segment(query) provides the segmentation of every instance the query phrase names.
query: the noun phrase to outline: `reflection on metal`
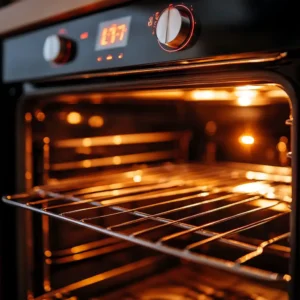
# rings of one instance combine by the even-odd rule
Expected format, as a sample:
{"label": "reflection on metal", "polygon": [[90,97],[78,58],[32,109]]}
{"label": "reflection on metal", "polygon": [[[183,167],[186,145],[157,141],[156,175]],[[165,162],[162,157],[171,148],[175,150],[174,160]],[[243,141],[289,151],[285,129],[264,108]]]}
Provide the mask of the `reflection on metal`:
{"label": "reflection on metal", "polygon": [[48,253],[51,255],[45,255],[48,257],[54,257],[69,256],[75,254],[77,254],[103,247],[105,247],[121,242],[117,239],[113,238],[105,238],[105,239],[84,244],[65,249],[53,251],[52,253]]}
{"label": "reflection on metal", "polygon": [[75,261],[79,261],[111,253],[118,251],[127,249],[134,246],[133,245],[133,244],[122,242],[118,242],[120,243],[117,243],[96,249],[91,250],[80,253],[78,253],[68,256],[58,257],[54,257],[50,259],[52,260],[48,260],[48,264],[63,264],[70,263]]}
{"label": "reflection on metal", "polygon": [[[177,65],[166,66],[164,67],[144,68],[132,70],[119,71],[111,72],[105,72],[80,75],[74,75],[65,77],[65,79],[73,79],[78,78],[87,79],[92,78],[112,76],[129,75],[142,74],[162,72],[192,70],[212,67],[221,66],[227,66],[247,64],[253,64],[266,63],[281,60],[287,56],[287,52],[276,52],[274,53],[269,53],[251,54],[233,55],[219,56],[211,58],[205,58],[194,61],[183,61]],[[62,80],[58,78],[56,79],[52,79],[53,81]]]}
{"label": "reflection on metal", "polygon": [[145,133],[129,134],[109,136],[83,138],[83,139],[77,138],[79,139],[70,139],[55,141],[54,143],[54,147],[62,148],[85,147],[94,147],[101,146],[120,145],[137,144],[156,143],[160,143],[177,140],[181,138],[187,132],[154,132],[152,133]]}
{"label": "reflection on metal", "polygon": [[155,263],[159,262],[160,258],[150,257],[151,258],[146,258],[139,261],[128,264],[121,267],[104,272],[82,280],[58,289],[46,294],[39,297],[35,298],[35,300],[41,300],[50,299],[50,298],[64,295],[76,290],[98,283],[104,282],[110,279],[120,276],[126,276],[126,274],[130,273],[136,270],[149,267]]}
{"label": "reflection on metal", "polygon": [[157,161],[176,158],[177,154],[177,151],[160,151],[156,152],[150,152],[137,154],[133,154],[118,156],[102,158],[91,159],[87,160],[73,162],[57,163],[51,165],[51,171],[58,171],[75,169],[88,168],[100,167],[118,165],[133,164],[146,162]]}
{"label": "reflection on metal", "polygon": [[[34,300],[33,289],[34,291],[34,285],[31,274],[33,273],[35,268],[33,259],[34,255],[33,246],[33,237],[32,232],[33,224],[31,214],[30,212],[24,212],[23,219],[24,217],[24,231],[22,231],[22,235],[25,235],[25,239],[24,242],[26,242],[25,255],[26,257],[24,263],[26,264],[25,268],[26,272],[25,278],[27,286],[27,300]],[[24,157],[25,164],[24,175],[25,189],[28,193],[33,186],[33,164],[32,133],[32,114],[28,111],[25,115],[24,125],[25,127],[25,133],[24,148],[25,152]]]}

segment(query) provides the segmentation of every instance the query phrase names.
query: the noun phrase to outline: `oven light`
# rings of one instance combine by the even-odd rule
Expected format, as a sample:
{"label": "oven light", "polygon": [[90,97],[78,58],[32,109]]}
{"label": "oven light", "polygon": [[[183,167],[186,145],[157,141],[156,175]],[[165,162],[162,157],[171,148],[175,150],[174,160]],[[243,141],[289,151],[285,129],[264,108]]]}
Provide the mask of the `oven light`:
{"label": "oven light", "polygon": [[214,91],[210,90],[200,91],[201,90],[196,90],[192,92],[192,99],[195,100],[211,100],[215,98],[215,94]]}
{"label": "oven light", "polygon": [[252,98],[250,98],[246,96],[242,96],[237,99],[239,100],[237,100],[239,105],[242,106],[250,106],[252,102]]}
{"label": "oven light", "polygon": [[258,92],[253,90],[239,90],[235,92],[236,96],[241,97],[255,98],[257,96]]}
{"label": "oven light", "polygon": [[191,96],[190,96],[192,100],[200,101],[209,100],[230,100],[230,94],[228,91],[222,90],[195,90],[191,92]]}
{"label": "oven light", "polygon": [[245,89],[241,90],[237,90],[235,93],[235,94],[237,97],[237,101],[240,106],[247,106],[251,105],[253,100],[257,97],[257,91],[253,90],[248,90]]}
{"label": "oven light", "polygon": [[240,137],[239,140],[240,143],[246,145],[253,145],[255,141],[254,137],[249,135],[244,135]]}
{"label": "oven light", "polygon": [[67,116],[67,122],[70,124],[74,125],[79,124],[82,120],[81,114],[77,112],[70,112]]}
{"label": "oven light", "polygon": [[249,85],[244,85],[246,86],[242,86],[236,87],[237,92],[238,91],[246,91],[253,90],[257,90],[261,88],[261,86]]}

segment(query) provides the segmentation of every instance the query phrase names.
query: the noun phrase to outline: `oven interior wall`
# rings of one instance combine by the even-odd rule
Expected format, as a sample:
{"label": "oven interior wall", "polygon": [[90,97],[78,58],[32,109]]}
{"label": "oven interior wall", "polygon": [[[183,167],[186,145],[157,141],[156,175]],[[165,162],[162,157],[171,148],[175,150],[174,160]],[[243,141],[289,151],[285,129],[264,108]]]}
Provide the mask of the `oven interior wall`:
{"label": "oven interior wall", "polygon": [[25,109],[25,127],[29,128],[27,139],[32,139],[33,163],[34,175],[32,185],[39,185],[52,178],[60,179],[97,172],[109,169],[144,163],[157,164],[170,161],[200,161],[208,163],[227,161],[280,166],[290,166],[290,160],[286,157],[290,147],[290,129],[285,123],[291,112],[286,98],[271,105],[233,105],[224,101],[219,102],[205,101],[168,101],[155,97],[151,101],[119,99],[117,103],[86,96],[70,97],[65,101],[58,101],[54,98],[30,101]]}
{"label": "oven interior wall", "polygon": [[[158,96],[151,100],[113,101],[105,101],[100,98],[87,95],[74,96],[66,97],[62,100],[54,97],[25,101],[24,112],[26,139],[32,139],[31,147],[33,155],[27,153],[32,161],[32,170],[25,170],[25,175],[28,185],[40,185],[72,177],[85,178],[95,173],[143,164],[158,165],[170,162],[201,162],[208,164],[224,161],[283,166],[290,166],[290,162],[287,158],[290,142],[290,128],[284,124],[290,114],[290,108],[286,98],[271,105],[234,105],[226,102],[160,100]],[[65,286],[81,279],[90,277],[120,265],[149,257],[156,257],[157,253],[130,244],[118,243],[93,231],[43,216],[33,215],[34,248],[34,289],[38,295],[56,288]],[[162,266],[168,268],[170,259],[172,265],[179,263],[168,258]],[[128,276],[125,282],[132,282],[135,278]],[[158,271],[154,268],[147,270],[147,274]],[[97,285],[94,293],[102,292]],[[112,259],[109,253],[115,253]],[[120,282],[121,286],[124,282],[124,278]]]}

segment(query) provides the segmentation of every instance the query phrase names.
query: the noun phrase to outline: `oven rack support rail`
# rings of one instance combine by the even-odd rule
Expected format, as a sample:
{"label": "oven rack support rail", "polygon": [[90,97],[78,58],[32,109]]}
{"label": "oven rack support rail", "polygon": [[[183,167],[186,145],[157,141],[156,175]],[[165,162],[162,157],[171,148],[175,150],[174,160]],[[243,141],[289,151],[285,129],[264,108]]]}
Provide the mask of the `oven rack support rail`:
{"label": "oven rack support rail", "polygon": [[[168,164],[164,166],[140,169],[136,168],[129,171],[98,175],[80,179],[76,178],[56,184],[34,188],[31,193],[3,197],[4,202],[97,231],[101,233],[196,263],[243,275],[254,279],[287,283],[292,279],[287,271],[276,270],[276,265],[262,267],[251,262],[262,256],[283,261],[287,267],[290,253],[289,241],[290,231],[282,226],[282,232],[272,232],[273,236],[263,239],[246,233],[263,231],[271,223],[283,224],[289,217],[291,200],[288,195],[291,179],[290,168],[274,168],[266,166],[258,166],[250,171],[249,166],[236,164],[218,164],[214,165],[186,164],[176,165]],[[233,251],[240,255],[228,258],[228,254]],[[220,254],[214,254],[220,246]]]}

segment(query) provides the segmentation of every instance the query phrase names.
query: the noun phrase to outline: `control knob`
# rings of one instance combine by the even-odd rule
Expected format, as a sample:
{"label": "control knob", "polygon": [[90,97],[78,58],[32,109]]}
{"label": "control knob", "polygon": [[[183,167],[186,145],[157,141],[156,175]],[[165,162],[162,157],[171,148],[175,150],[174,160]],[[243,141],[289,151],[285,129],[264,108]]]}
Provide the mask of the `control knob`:
{"label": "control knob", "polygon": [[173,49],[179,49],[184,46],[184,44],[192,34],[192,30],[193,26],[191,19],[189,15],[189,11],[183,7],[174,7],[170,6],[170,7],[163,11],[160,16],[157,24],[156,31],[156,35],[159,42],[162,46],[166,46]]}
{"label": "control knob", "polygon": [[71,55],[73,51],[73,44],[71,40],[65,37],[63,37],[59,35],[54,34],[47,37],[44,43],[43,50],[43,56],[45,60],[45,61],[60,64],[68,62],[71,58]]}

